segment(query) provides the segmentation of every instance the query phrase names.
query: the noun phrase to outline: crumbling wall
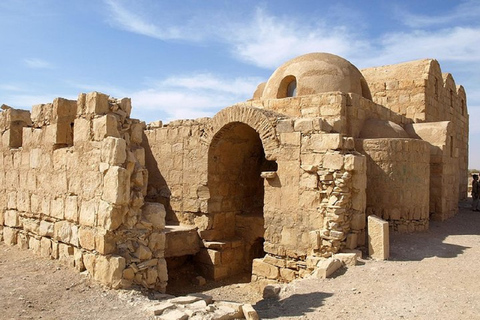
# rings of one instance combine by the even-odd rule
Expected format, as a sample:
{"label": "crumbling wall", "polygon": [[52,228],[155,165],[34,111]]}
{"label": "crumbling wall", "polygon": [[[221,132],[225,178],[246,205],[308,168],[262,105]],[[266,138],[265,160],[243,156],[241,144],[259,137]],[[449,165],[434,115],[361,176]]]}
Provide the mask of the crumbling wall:
{"label": "crumbling wall", "polygon": [[367,155],[367,172],[368,176],[367,187],[367,215],[375,215],[389,222],[391,228],[396,231],[404,232],[423,231],[428,229],[429,221],[429,208],[430,150],[429,143],[421,140],[411,139],[390,139],[359,139],[355,142],[358,150]]}
{"label": "crumbling wall", "polygon": [[144,204],[148,176],[145,166],[145,153],[141,145],[144,124],[129,117],[131,108],[129,99],[116,100],[97,92],[80,95],[77,101],[58,98],[49,104],[33,106],[30,123],[23,121],[21,145],[11,142],[12,122],[20,111],[9,109],[2,112],[2,159],[0,172],[2,193],[3,237],[7,244],[28,248],[40,253],[44,256],[62,260],[80,270],[86,269],[95,279],[113,287],[126,287],[133,283],[165,290],[167,277],[165,261],[163,257],[164,241],[164,208],[151,204]]}

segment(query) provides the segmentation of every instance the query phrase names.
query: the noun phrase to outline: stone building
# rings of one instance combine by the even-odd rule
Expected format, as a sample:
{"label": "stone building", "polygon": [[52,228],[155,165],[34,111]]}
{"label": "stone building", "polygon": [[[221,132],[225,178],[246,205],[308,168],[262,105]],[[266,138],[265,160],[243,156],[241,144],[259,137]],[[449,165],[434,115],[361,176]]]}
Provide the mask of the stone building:
{"label": "stone building", "polygon": [[173,121],[165,125],[158,121],[148,124],[130,118],[130,99],[117,100],[100,93],[81,94],[76,102],[58,98],[51,103],[33,106],[32,112],[4,107],[0,117],[2,156],[0,160],[0,222],[3,240],[67,262],[80,270],[87,269],[97,280],[115,287],[126,287],[133,283],[165,291],[169,270],[183,263],[193,264],[205,277],[217,280],[243,272],[252,272],[252,280],[266,279],[286,282],[312,274],[323,260],[343,251],[366,245],[366,216],[374,215],[388,221],[392,231],[410,232],[427,230],[430,219],[443,220],[456,214],[458,200],[467,196],[468,119],[465,90],[447,73],[442,74],[438,61],[429,59],[360,70],[343,58],[325,53],[312,53],[292,59],[278,68],[266,82],[259,85],[252,99],[223,109],[211,118]]}

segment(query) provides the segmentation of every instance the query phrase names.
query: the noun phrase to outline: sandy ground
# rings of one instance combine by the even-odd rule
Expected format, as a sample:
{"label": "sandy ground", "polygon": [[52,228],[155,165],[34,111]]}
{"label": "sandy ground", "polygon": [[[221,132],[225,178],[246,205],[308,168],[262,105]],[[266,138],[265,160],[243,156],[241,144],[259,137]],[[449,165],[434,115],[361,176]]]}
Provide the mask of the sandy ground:
{"label": "sandy ground", "polygon": [[[413,234],[391,234],[391,260],[384,261],[361,260],[357,266],[339,270],[331,279],[310,279],[297,281],[283,288],[279,299],[262,299],[254,287],[246,283],[246,278],[238,278],[242,283],[232,284],[224,283],[216,284],[212,283],[191,289],[211,294],[216,299],[251,303],[262,319],[480,319],[480,274],[479,270],[480,254],[480,213],[468,210],[469,203],[460,203],[460,214],[445,222],[432,222],[428,232]],[[79,274],[55,261],[44,259],[35,255],[30,251],[8,246],[0,243],[0,319],[147,319],[152,318],[144,309],[154,303],[153,293],[130,290],[108,290],[93,282],[85,274]]]}

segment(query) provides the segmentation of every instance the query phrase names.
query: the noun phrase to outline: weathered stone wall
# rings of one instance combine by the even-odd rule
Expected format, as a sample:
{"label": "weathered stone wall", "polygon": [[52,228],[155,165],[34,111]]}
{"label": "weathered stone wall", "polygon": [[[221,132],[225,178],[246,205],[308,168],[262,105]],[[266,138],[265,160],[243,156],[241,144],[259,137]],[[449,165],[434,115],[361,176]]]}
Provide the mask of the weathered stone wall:
{"label": "weathered stone wall", "polygon": [[356,143],[357,149],[367,155],[367,172],[368,176],[367,189],[367,215],[375,215],[388,221],[393,230],[403,232],[423,231],[428,229],[429,220],[430,156],[429,143],[421,140],[409,139],[359,139]]}
{"label": "weathered stone wall", "polygon": [[458,163],[456,158],[452,156],[452,141],[451,137],[454,133],[455,129],[452,122],[448,121],[427,123],[415,123],[405,127],[412,136],[416,136],[430,143],[430,208],[431,218],[437,220],[444,220],[455,215],[458,209],[459,188],[451,187],[457,185],[460,178],[458,171]]}
{"label": "weathered stone wall", "polygon": [[463,87],[456,85],[450,73],[442,73],[437,60],[426,59],[394,65],[364,69],[362,73],[365,77],[372,93],[373,101],[390,109],[394,112],[403,115],[417,123],[428,122],[449,121],[453,123],[454,131],[451,136],[452,142],[452,149],[451,160],[457,163],[457,176],[455,188],[461,190],[457,194],[460,200],[465,198],[468,175],[468,120],[466,95]]}
{"label": "weathered stone wall", "polygon": [[[33,106],[31,120],[27,120],[30,112],[8,109],[0,114],[2,126],[2,156],[0,164],[1,211],[4,216],[1,222],[4,226],[4,241],[9,244],[31,249],[47,257],[62,260],[80,270],[87,269],[94,278],[112,287],[125,287],[134,282],[145,286],[165,289],[167,277],[165,261],[163,257],[164,241],[163,229],[164,225],[163,207],[148,204],[144,205],[148,175],[145,169],[145,152],[141,146],[144,123],[129,118],[131,107],[129,99],[115,100],[101,93],[80,94],[78,101],[55,99],[53,103]],[[16,138],[12,139],[12,129],[21,121],[16,119],[21,112],[22,133],[15,131]]]}
{"label": "weathered stone wall", "polygon": [[[366,169],[364,157],[354,151],[353,139],[331,132],[334,127],[318,115],[322,109],[318,105],[312,117],[292,118],[268,110],[249,107],[251,102],[224,109],[213,118],[171,123],[162,127],[152,125],[146,130],[147,164],[149,175],[148,199],[162,202],[172,211],[167,214],[169,223],[197,226],[204,247],[194,258],[208,277],[221,278],[252,267],[251,260],[257,257],[254,252],[260,238],[260,252],[264,252],[253,264],[254,279],[277,278],[288,281],[313,271],[305,268],[307,256],[328,257],[346,247],[353,248],[365,242],[365,203]],[[271,106],[283,104],[281,100],[262,102]],[[246,185],[248,190],[262,188],[253,194],[241,191]],[[325,96],[346,98],[335,93]],[[182,169],[183,175],[174,175]]]}

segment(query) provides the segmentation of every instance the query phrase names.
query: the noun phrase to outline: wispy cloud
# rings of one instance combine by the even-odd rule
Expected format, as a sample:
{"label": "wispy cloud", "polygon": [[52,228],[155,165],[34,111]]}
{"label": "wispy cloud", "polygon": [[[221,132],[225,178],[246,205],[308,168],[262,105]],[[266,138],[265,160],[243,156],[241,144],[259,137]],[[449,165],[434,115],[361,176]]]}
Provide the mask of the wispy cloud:
{"label": "wispy cloud", "polygon": [[398,18],[406,25],[413,28],[423,28],[433,26],[453,24],[460,25],[470,21],[478,22],[478,18],[480,15],[480,2],[477,0],[471,0],[469,1],[460,2],[454,9],[443,15],[421,15],[412,13],[397,7],[396,14]]}
{"label": "wispy cloud", "polygon": [[135,12],[136,7],[131,2],[131,8],[128,8],[118,1],[110,0],[104,0],[108,7],[110,12],[109,19],[110,23],[124,30],[162,40],[195,40],[199,38],[199,33],[188,29],[184,23],[183,27],[168,25],[160,25],[157,23],[163,19],[155,19],[156,23],[149,21],[149,18],[144,15]]}
{"label": "wispy cloud", "polygon": [[370,57],[363,56],[360,66],[365,67],[386,64],[391,64],[399,62],[424,58],[434,58],[443,61],[452,61],[469,63],[480,63],[480,28],[455,27],[455,28],[426,31],[418,30],[410,32],[392,33],[383,35],[376,50],[368,52]]}
{"label": "wispy cloud", "polygon": [[160,111],[166,115],[166,119],[162,119],[168,121],[181,118],[192,118],[212,116],[221,109],[237,102],[246,100],[252,97],[254,91],[259,83],[264,80],[255,77],[243,78],[231,78],[218,76],[210,73],[200,73],[198,74],[175,76],[160,80],[151,80],[150,84],[148,88],[129,93],[136,106],[143,110],[142,114],[148,117],[148,121],[158,120],[155,117],[156,112]]}
{"label": "wispy cloud", "polygon": [[318,20],[314,23],[308,23],[308,21],[301,21],[294,18],[284,19],[270,15],[264,9],[257,9],[253,20],[246,24],[231,29],[234,35],[224,39],[230,42],[233,54],[242,60],[260,67],[269,68],[276,68],[287,60],[299,55],[311,52],[333,52],[339,55],[345,55],[350,52],[364,48],[368,43],[355,37],[353,31],[344,26],[327,26],[326,22]]}
{"label": "wispy cloud", "polygon": [[27,58],[23,60],[26,66],[30,68],[37,69],[48,69],[53,67],[50,63],[44,60],[37,58]]}

